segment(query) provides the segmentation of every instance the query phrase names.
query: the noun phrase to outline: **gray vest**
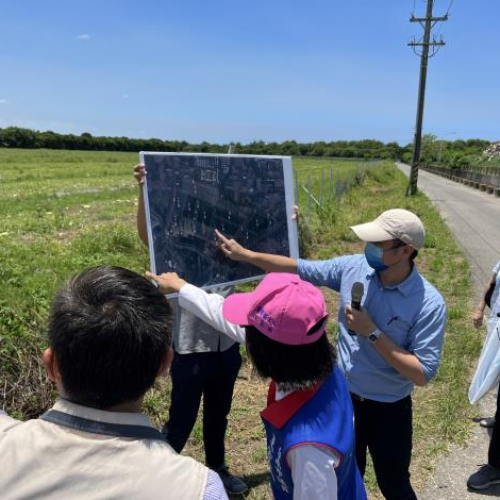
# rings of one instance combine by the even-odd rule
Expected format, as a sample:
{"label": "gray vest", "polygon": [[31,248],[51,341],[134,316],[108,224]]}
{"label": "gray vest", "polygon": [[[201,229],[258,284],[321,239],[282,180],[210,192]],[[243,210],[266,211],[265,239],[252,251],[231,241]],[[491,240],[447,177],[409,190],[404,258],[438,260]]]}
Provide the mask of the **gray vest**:
{"label": "gray vest", "polygon": [[[231,347],[236,342],[225,335],[221,333],[197,317],[185,310],[179,307],[178,298],[170,300],[174,314],[173,337],[174,349],[176,353],[183,354],[209,352],[225,351]],[[226,297],[234,291],[233,287],[228,286],[219,288],[209,293],[216,293],[224,297]]]}

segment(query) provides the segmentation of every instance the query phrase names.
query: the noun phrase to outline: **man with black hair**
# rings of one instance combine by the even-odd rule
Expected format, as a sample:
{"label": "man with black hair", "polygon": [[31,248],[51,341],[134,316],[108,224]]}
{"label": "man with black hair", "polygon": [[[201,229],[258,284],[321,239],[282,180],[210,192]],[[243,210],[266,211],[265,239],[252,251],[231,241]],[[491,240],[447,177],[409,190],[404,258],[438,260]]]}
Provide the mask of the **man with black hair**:
{"label": "man with black hair", "polygon": [[206,292],[187,283],[174,273],[166,273],[159,276],[147,273],[147,277],[156,281],[163,292],[178,292],[180,305],[238,342],[245,342],[251,362],[261,377],[271,379],[267,407],[261,414],[266,430],[272,489],[275,499],[314,500],[366,500],[366,493],[355,460],[352,404],[343,378],[336,364],[335,352],[326,335],[327,310],[323,296],[318,289],[292,274],[272,273],[266,276],[253,292],[232,295],[226,299]]}
{"label": "man with black hair", "polygon": [[97,267],[86,270],[66,283],[53,299],[50,315],[48,336],[49,346],[42,355],[49,379],[55,383],[60,397],[52,408],[38,419],[22,422],[0,414],[0,495],[2,500],[19,499],[139,499],[228,499],[218,475],[190,458],[179,456],[141,410],[144,395],[158,376],[166,375],[172,360],[171,337],[171,309],[164,296],[144,277],[121,267]]}
{"label": "man with black hair", "polygon": [[[323,261],[296,260],[285,256],[258,253],[245,248],[218,232],[222,251],[232,260],[246,262],[270,272],[298,273],[301,278],[318,286],[326,286],[340,293],[340,303],[338,317],[338,338],[339,366],[347,381],[354,407],[356,434],[356,457],[362,476],[365,471],[367,450],[369,450],[381,492],[388,500],[415,500],[416,496],[411,485],[409,469],[412,451],[412,407],[411,394],[415,386],[425,386],[436,374],[440,362],[446,321],[446,307],[443,299],[437,290],[418,272],[415,259],[425,240],[425,231],[421,220],[412,212],[402,209],[392,209],[384,212],[373,221],[351,227],[353,231],[365,244],[364,255],[343,256]],[[359,310],[351,307],[352,293],[354,283],[362,283],[365,292]]]}

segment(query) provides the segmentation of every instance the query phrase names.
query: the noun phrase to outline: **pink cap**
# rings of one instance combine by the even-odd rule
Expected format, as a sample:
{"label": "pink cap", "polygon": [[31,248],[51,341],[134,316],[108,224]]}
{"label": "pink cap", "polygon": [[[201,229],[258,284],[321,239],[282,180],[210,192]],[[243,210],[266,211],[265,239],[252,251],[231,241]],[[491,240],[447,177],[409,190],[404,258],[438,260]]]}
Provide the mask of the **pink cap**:
{"label": "pink cap", "polygon": [[283,273],[269,273],[261,282],[253,292],[235,294],[228,297],[223,304],[223,315],[229,322],[244,326],[253,326],[269,338],[280,343],[290,345],[300,345],[313,343],[321,337],[326,329],[326,320],[318,330],[308,336],[308,331],[328,315],[323,295],[320,290],[309,283],[302,280],[295,274]]}

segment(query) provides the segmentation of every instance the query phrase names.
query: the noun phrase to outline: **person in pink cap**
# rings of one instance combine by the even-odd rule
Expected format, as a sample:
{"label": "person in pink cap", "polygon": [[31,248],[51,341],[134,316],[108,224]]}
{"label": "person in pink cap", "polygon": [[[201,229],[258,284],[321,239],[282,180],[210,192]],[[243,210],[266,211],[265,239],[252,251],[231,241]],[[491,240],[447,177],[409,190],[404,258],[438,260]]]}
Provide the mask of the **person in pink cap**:
{"label": "person in pink cap", "polygon": [[162,293],[179,292],[179,305],[241,343],[245,342],[251,362],[260,376],[271,379],[266,407],[261,413],[266,432],[269,464],[271,471],[271,485],[275,499],[313,500],[317,499],[340,500],[366,500],[366,492],[355,458],[353,411],[349,393],[340,370],[336,366],[336,354],[326,335],[327,311],[323,295],[318,289],[291,273],[269,273],[253,292],[235,294],[225,299],[215,294],[208,294],[201,289],[187,283],[175,273],[168,273],[158,276],[146,272],[147,277],[157,282]]}

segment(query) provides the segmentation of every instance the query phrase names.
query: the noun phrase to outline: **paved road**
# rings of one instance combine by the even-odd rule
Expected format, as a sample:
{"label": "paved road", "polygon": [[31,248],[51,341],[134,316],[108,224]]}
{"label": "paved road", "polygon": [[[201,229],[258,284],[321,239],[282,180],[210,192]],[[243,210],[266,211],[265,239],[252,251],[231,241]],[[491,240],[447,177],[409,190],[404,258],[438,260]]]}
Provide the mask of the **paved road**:
{"label": "paved road", "polygon": [[[491,270],[500,257],[500,200],[491,195],[427,172],[420,171],[418,183],[420,190],[427,195],[440,213],[468,258],[470,263],[476,287],[477,298],[484,283],[491,275]],[[455,446],[450,450],[450,454],[439,462],[431,484],[419,496],[419,500],[473,500],[500,496],[500,484],[480,493],[467,491],[466,484],[468,476],[476,470],[476,465],[486,463],[489,438],[487,431],[474,424],[472,436],[467,446],[462,448]],[[494,395],[489,395],[480,402],[480,413],[485,416],[494,415],[496,399]],[[402,164],[397,165],[408,176],[410,167]]]}

